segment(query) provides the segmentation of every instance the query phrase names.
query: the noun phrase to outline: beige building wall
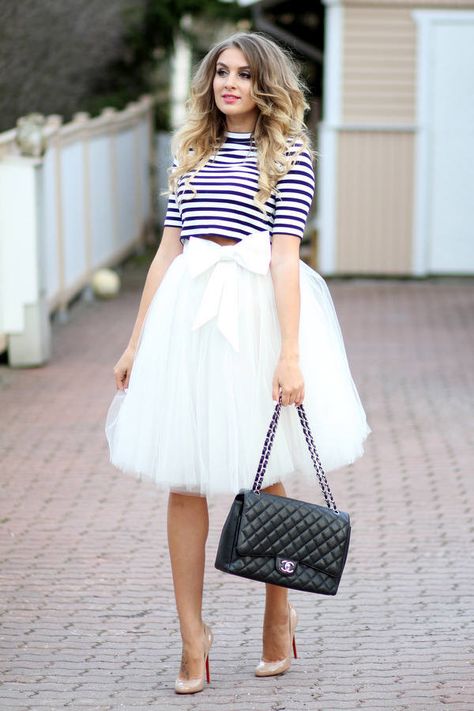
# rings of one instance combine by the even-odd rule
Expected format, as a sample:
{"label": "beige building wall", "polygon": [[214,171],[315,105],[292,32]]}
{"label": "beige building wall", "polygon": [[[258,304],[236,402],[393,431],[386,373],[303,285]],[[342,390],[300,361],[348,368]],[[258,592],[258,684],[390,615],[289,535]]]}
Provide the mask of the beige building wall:
{"label": "beige building wall", "polygon": [[413,201],[414,188],[413,179],[413,135],[402,132],[342,131],[339,135],[337,172],[338,176],[338,202],[336,231],[337,235],[336,262],[338,273],[384,274],[403,275],[411,272]]}
{"label": "beige building wall", "polygon": [[343,94],[342,109],[343,121],[350,123],[412,124],[415,118],[416,86],[416,27],[409,8],[346,7],[344,11],[343,63],[342,90]]}
{"label": "beige building wall", "polygon": [[409,7],[358,6],[354,2],[344,8],[341,121],[338,138],[337,157],[336,269],[337,273],[410,274],[412,265],[412,244],[414,149],[416,98],[416,27]]}

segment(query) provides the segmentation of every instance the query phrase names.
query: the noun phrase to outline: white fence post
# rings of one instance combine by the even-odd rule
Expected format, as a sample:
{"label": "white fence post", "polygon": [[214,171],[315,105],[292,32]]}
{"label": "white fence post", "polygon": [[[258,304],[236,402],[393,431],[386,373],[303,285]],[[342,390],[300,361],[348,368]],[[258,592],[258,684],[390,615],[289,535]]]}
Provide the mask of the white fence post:
{"label": "white fence post", "polygon": [[43,172],[41,159],[18,156],[10,156],[0,162],[0,234],[6,235],[9,239],[0,239],[0,331],[8,334],[9,364],[13,366],[32,366],[44,364],[50,358],[51,344],[51,335],[48,304],[46,294],[46,278],[43,257],[43,221],[42,208]]}

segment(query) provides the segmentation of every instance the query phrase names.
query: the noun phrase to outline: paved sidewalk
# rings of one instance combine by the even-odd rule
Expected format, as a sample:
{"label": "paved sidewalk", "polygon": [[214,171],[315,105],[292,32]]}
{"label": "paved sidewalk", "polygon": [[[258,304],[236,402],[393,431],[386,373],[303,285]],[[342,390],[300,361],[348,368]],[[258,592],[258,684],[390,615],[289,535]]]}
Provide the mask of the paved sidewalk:
{"label": "paved sidewalk", "polygon": [[[128,338],[137,308],[143,272],[128,269],[126,285],[117,301],[73,305],[69,324],[54,326],[54,355],[46,368],[16,370],[0,367],[1,466],[0,549],[1,570],[0,709],[152,709],[298,711],[474,709],[473,430],[474,282],[466,280],[440,282],[328,281],[340,319],[353,374],[373,430],[362,459],[329,475],[339,506],[352,514],[353,536],[347,567],[335,599],[295,592],[291,596],[300,616],[297,637],[299,656],[288,673],[278,678],[258,679],[252,674],[260,653],[263,586],[216,572],[213,565],[218,536],[231,499],[226,497],[212,500],[205,592],[205,618],[214,626],[215,642],[211,655],[211,685],[195,696],[179,697],[172,691],[181,656],[166,542],[166,497],[149,484],[117,472],[108,462],[102,422],[114,391],[112,368]],[[317,490],[299,483],[289,488],[290,495],[318,500]]]}

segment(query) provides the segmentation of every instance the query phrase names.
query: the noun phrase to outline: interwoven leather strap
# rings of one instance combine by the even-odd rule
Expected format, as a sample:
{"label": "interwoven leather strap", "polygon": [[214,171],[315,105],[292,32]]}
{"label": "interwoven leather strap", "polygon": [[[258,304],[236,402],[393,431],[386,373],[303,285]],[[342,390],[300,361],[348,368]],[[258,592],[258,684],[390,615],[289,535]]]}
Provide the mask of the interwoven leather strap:
{"label": "interwoven leather strap", "polygon": [[[318,454],[314,442],[303,405],[298,405],[297,410],[298,414],[308,448],[315,470],[324,497],[328,507],[338,513],[337,507]],[[260,493],[274,439],[282,405],[281,406],[281,395],[279,401],[276,405],[274,411],[265,439],[260,459],[252,489],[253,492]]]}

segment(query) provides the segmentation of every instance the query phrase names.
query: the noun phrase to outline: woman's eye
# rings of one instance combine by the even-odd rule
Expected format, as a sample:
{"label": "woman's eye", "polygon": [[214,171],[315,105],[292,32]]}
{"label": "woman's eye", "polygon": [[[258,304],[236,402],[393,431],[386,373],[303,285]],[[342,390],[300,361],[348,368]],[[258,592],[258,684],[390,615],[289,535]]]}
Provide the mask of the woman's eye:
{"label": "woman's eye", "polygon": [[[216,70],[216,75],[222,77],[227,75],[227,71],[221,68]],[[250,80],[251,76],[248,72],[242,72],[238,75],[243,79]]]}

